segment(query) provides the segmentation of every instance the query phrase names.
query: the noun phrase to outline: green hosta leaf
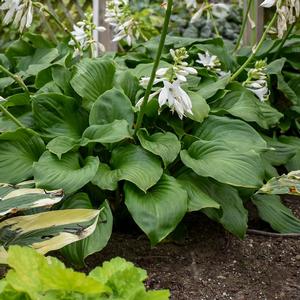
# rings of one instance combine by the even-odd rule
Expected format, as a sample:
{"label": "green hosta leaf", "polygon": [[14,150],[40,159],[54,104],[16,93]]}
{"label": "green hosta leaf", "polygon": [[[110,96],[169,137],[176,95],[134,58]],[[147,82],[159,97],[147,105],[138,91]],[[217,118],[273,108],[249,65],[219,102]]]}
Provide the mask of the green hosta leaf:
{"label": "green hosta leaf", "polygon": [[134,119],[134,115],[132,106],[131,102],[127,96],[121,91],[115,88],[113,88],[102,95],[98,98],[92,107],[90,114],[90,118],[89,119],[90,125],[102,125],[113,122],[116,120],[127,120],[128,124],[132,126]]}
{"label": "green hosta leaf", "polygon": [[267,152],[263,153],[263,156],[271,165],[278,166],[285,164],[295,155],[297,151],[296,147],[294,147],[291,145],[283,143],[277,139],[262,135],[263,138],[267,143],[269,149]]}
{"label": "green hosta leaf", "polygon": [[142,230],[146,233],[150,240],[152,245],[157,244],[169,235],[177,226],[184,216],[187,210],[187,193],[176,180],[175,178],[167,175],[163,175],[158,183],[145,193],[140,190],[132,184],[126,182],[125,189],[125,203],[134,220]]}
{"label": "green hosta leaf", "polygon": [[137,134],[139,140],[143,148],[161,157],[164,163],[165,167],[166,167],[176,159],[181,149],[181,144],[176,135],[172,133],[168,132],[164,133],[156,133],[152,135],[149,135],[146,129],[140,129]]}
{"label": "green hosta leaf", "polygon": [[57,155],[58,158],[61,159],[62,155],[70,151],[79,147],[80,143],[80,139],[77,139],[77,140],[70,137],[62,136],[58,136],[49,142],[46,147],[50,152],[56,155]]}
{"label": "green hosta leaf", "polygon": [[110,289],[94,279],[82,273],[74,271],[65,267],[64,264],[57,259],[52,257],[45,257],[32,249],[23,247],[14,246],[9,249],[8,256],[8,262],[11,268],[6,277],[7,282],[11,287],[17,291],[27,293],[31,298],[29,299],[44,299],[43,295],[50,291],[59,291],[67,293],[70,292],[76,292],[87,295],[98,295],[105,293],[110,293]]}
{"label": "green hosta leaf", "polygon": [[96,173],[98,168],[99,162],[98,158],[89,156],[85,159],[84,163],[81,167],[79,159],[80,158],[78,153],[68,153],[62,156],[62,159],[60,160],[54,155],[47,151],[41,156],[39,161],[34,164],[34,175],[37,186],[48,189],[52,189],[61,188],[68,194],[75,192],[92,180]]}
{"label": "green hosta leaf", "polygon": [[252,150],[247,152],[236,152],[222,142],[217,142],[197,141],[192,144],[188,150],[183,150],[181,153],[181,158],[184,164],[200,176],[213,178],[220,182],[235,186],[251,188],[256,188],[261,186],[264,173],[260,156]]}
{"label": "green hosta leaf", "polygon": [[279,141],[287,146],[288,148],[292,148],[291,151],[295,151],[296,152],[294,156],[290,158],[290,160],[286,163],[285,167],[286,167],[288,171],[293,171],[300,170],[300,140],[298,137],[294,137],[288,136],[290,137],[285,136],[281,136],[279,139]]}
{"label": "green hosta leaf", "polygon": [[83,98],[84,102],[84,107],[90,110],[93,104],[97,99],[101,95],[106,91],[111,89],[114,83],[115,67],[113,61],[107,59],[101,58],[95,59],[85,59],[80,62],[77,66],[77,70],[75,75],[72,79],[70,83],[74,90]]}
{"label": "green hosta leaf", "polygon": [[258,151],[258,152],[267,149],[267,144],[261,136],[249,125],[243,121],[235,119],[231,119],[227,117],[209,116],[209,118],[205,120],[206,121],[195,129],[194,135],[202,140],[209,141],[217,141],[222,143],[237,151],[247,151],[252,149]]}
{"label": "green hosta leaf", "polygon": [[64,210],[43,212],[32,215],[20,216],[5,220],[0,223],[1,246],[7,247],[11,245],[16,245],[31,246],[39,252],[43,254],[47,253],[47,252],[59,249],[69,244],[85,238],[91,235],[94,231],[96,227],[100,211],[99,210],[85,209],[70,209],[68,210]]}
{"label": "green hosta leaf", "polygon": [[213,208],[220,209],[220,204],[211,197],[207,191],[208,190],[207,181],[209,181],[205,178],[201,178],[192,171],[188,170],[182,174],[176,180],[181,184],[183,189],[185,189],[188,195],[188,211],[192,212],[193,211],[197,211],[206,208]]}
{"label": "green hosta leaf", "polygon": [[296,195],[300,196],[300,171],[293,171],[288,174],[273,178],[270,180],[265,184],[263,186],[258,192],[259,193],[272,194],[287,194]]}
{"label": "green hosta leaf", "polygon": [[32,177],[33,173],[33,163],[38,160],[44,151],[45,147],[43,140],[36,134],[32,131],[28,129],[19,129],[13,132],[2,133],[0,136],[0,182],[17,183]]}
{"label": "green hosta leaf", "polygon": [[294,216],[290,209],[289,209],[281,203],[279,196],[275,195],[259,195],[257,194],[253,196],[252,202],[256,205],[259,215],[264,221],[268,222],[275,231],[282,233],[296,233],[300,232],[300,220]]}
{"label": "green hosta leaf", "polygon": [[205,81],[199,85],[199,89],[198,93],[205,99],[208,99],[215,95],[219,90],[224,90],[230,80],[230,75],[228,75],[221,78],[218,78],[217,81],[208,81],[210,80]]}
{"label": "green hosta leaf", "polygon": [[8,214],[39,207],[50,207],[57,203],[61,201],[64,195],[62,190],[48,191],[42,190],[44,189],[30,188],[25,186],[27,182],[16,185],[12,185],[3,183],[0,183],[0,216],[4,216]]}
{"label": "green hosta leaf", "polygon": [[203,122],[204,119],[207,118],[209,113],[210,109],[209,105],[207,104],[205,100],[201,95],[200,93],[197,93],[189,91],[189,95],[192,103],[192,110],[193,114],[188,114],[188,117],[193,120],[197,122]]}
{"label": "green hosta leaf", "polygon": [[128,70],[118,73],[117,74],[116,83],[122,88],[126,96],[130,99],[132,103],[135,103],[136,95],[138,91],[141,87],[140,87],[138,78],[132,75],[130,71]]}
{"label": "green hosta leaf", "polygon": [[205,183],[205,188],[207,192],[210,196],[212,198],[220,204],[222,209],[220,210],[209,208],[203,210],[206,215],[212,219],[222,224],[224,228],[236,236],[240,238],[244,238],[247,230],[248,213],[243,205],[243,201],[240,197],[238,191],[232,187],[205,179],[207,180],[202,182]]}
{"label": "green hosta leaf", "polygon": [[[100,210],[101,210],[95,230],[90,236],[85,239],[72,244],[65,247],[62,251],[65,256],[74,263],[80,266],[83,266],[85,258],[94,253],[102,250],[107,244],[112,233],[113,219],[112,213],[108,202],[106,201],[101,205]],[[63,207],[64,209],[85,208],[91,209],[92,205],[89,198],[87,194],[80,193],[72,196],[64,203]]]}
{"label": "green hosta leaf", "polygon": [[124,120],[116,120],[111,123],[102,125],[92,125],[86,129],[83,134],[82,139],[80,143],[81,146],[85,146],[90,143],[102,143],[102,144],[119,142],[125,139],[131,138],[128,121]]}
{"label": "green hosta leaf", "polygon": [[228,113],[234,116],[242,119],[248,122],[253,122],[257,123],[261,127],[267,129],[279,123],[279,120],[284,116],[274,108],[270,106],[269,102],[261,102],[253,93],[239,84],[235,83],[230,85],[230,87],[233,91],[229,93],[219,100],[218,100],[211,104],[211,111],[214,113]]}
{"label": "green hosta leaf", "polygon": [[111,164],[112,170],[107,165],[101,164],[95,177],[92,182],[96,185],[103,189],[114,190],[117,186],[117,182],[121,180],[129,181],[133,183],[143,191],[146,192],[151,187],[157,183],[163,172],[159,158],[150,153],[139,146],[131,145],[115,148],[112,153]]}
{"label": "green hosta leaf", "polygon": [[33,98],[33,108],[35,125],[37,126],[41,134],[49,138],[54,138],[58,136],[66,136],[72,138],[80,138],[85,128],[88,126],[87,115],[80,107],[80,103],[73,98],[59,94],[49,93],[47,94],[42,94],[38,95]]}

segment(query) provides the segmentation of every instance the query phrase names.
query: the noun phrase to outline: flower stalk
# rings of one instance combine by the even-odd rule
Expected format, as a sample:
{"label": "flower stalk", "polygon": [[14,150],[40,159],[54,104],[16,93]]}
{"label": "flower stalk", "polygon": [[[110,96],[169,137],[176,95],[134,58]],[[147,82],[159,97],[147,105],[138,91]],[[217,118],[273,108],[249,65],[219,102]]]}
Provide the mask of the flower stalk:
{"label": "flower stalk", "polygon": [[276,12],[265,30],[259,42],[255,48],[252,52],[252,53],[249,57],[244,63],[231,77],[230,81],[234,81],[244,70],[251,62],[257,54],[266,38],[268,33],[275,22],[279,13]]}
{"label": "flower stalk", "polygon": [[28,89],[28,88],[24,82],[19,76],[12,73],[2,65],[0,63],[0,71],[1,71],[6,74],[10,77],[23,89],[26,94],[30,95],[30,93]]}
{"label": "flower stalk", "polygon": [[3,113],[5,115],[13,121],[18,127],[22,128],[26,128],[23,124],[8,111],[1,103],[0,101],[0,109]]}
{"label": "flower stalk", "polygon": [[174,0],[169,0],[168,3],[165,16],[164,23],[162,31],[158,48],[155,61],[152,70],[149,82],[146,89],[144,98],[139,111],[135,128],[135,134],[139,130],[142,124],[145,111],[151,92],[155,79],[160,60],[165,42],[166,36],[168,31],[169,23],[172,11],[173,1]]}
{"label": "flower stalk", "polygon": [[248,3],[247,8],[245,14],[243,18],[242,24],[240,32],[235,48],[234,47],[234,52],[238,51],[240,47],[241,42],[244,34],[248,18],[248,16],[250,11],[251,5],[252,7],[253,0],[248,0]]}

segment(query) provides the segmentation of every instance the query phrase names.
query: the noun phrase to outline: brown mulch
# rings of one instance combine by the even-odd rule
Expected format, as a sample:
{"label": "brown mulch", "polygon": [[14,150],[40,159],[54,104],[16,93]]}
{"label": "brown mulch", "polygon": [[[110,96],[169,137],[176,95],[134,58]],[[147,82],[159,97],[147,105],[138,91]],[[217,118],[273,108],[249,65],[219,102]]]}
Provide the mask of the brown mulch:
{"label": "brown mulch", "polygon": [[[300,238],[283,238],[254,235],[247,235],[246,239],[242,241],[224,232],[222,228],[209,220],[203,214],[197,213],[188,217],[186,221],[187,227],[187,234],[183,243],[179,244],[173,243],[163,243],[151,249],[148,241],[143,236],[120,233],[114,233],[109,245],[101,252],[94,255],[87,260],[88,268],[92,268],[106,260],[119,256],[126,258],[148,271],[149,275],[147,286],[152,289],[167,288],[171,290],[173,300],[196,300],[213,299],[252,300],[265,299],[300,300]],[[300,217],[300,199],[290,198],[285,201]]]}

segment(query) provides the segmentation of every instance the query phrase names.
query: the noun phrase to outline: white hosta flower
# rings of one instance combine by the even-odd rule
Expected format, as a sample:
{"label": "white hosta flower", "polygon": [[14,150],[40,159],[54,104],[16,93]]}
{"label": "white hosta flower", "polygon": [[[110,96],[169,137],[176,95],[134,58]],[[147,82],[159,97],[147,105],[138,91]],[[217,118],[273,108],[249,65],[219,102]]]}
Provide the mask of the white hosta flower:
{"label": "white hosta flower", "polygon": [[266,8],[269,8],[276,5],[276,9],[278,14],[277,23],[277,28],[278,38],[282,38],[288,27],[288,24],[292,24],[296,22],[297,19],[300,15],[300,0],[266,0],[260,5]]}
{"label": "white hosta flower", "polygon": [[199,53],[198,55],[199,59],[195,61],[202,65],[209,70],[217,72],[221,72],[221,64],[217,56],[216,55],[212,55],[207,51],[206,50],[205,54]]}
{"label": "white hosta flower", "polygon": [[275,5],[277,0],[266,0],[262,2],[261,5],[262,7],[269,8]]}
{"label": "white hosta flower", "polygon": [[33,10],[32,1],[30,0],[3,0],[1,3],[0,7],[0,11],[7,11],[5,16],[3,20],[3,24],[6,25],[12,22],[14,26],[18,27],[19,32],[23,32],[25,28],[27,28],[31,26],[33,19]]}
{"label": "white hosta flower", "polygon": [[[92,47],[93,53],[94,54],[96,54],[99,49],[101,52],[105,52],[105,48],[104,45],[94,40],[93,35],[94,32],[102,32],[106,31],[106,28],[102,26],[96,26],[92,21],[92,17],[91,15],[87,15],[87,19],[83,20],[85,21],[80,21],[73,25],[73,30],[71,33],[78,43],[80,45],[81,51],[87,50],[88,47]],[[75,41],[71,39],[69,43],[69,45],[73,46],[77,46],[76,45]],[[79,49],[76,49],[76,55],[81,53],[78,53]]]}
{"label": "white hosta flower", "polygon": [[188,9],[191,8],[196,9],[197,7],[197,0],[185,0],[186,4],[186,6]]}
{"label": "white hosta flower", "polygon": [[186,92],[182,89],[180,85],[182,83],[178,80],[177,80],[172,83],[171,83],[167,81],[163,81],[164,86],[161,90],[158,99],[159,106],[162,107],[166,105],[170,108],[172,112],[176,112],[178,115],[180,119],[181,119],[188,114],[193,114],[192,109],[192,103],[190,98]]}
{"label": "white hosta flower", "polygon": [[[163,88],[158,89],[157,91],[151,94],[148,101],[153,100],[158,94],[158,102],[160,109],[165,105],[170,108],[172,112],[176,112],[181,119],[188,114],[193,115],[192,108],[192,104],[191,100],[189,96],[181,87],[181,81],[177,80],[172,83],[166,80],[163,80]],[[141,98],[136,104],[136,108],[139,110],[145,98]]]}
{"label": "white hosta flower", "polygon": [[248,78],[243,84],[246,88],[252,92],[258,97],[261,102],[267,101],[269,97],[270,91],[269,93],[266,71],[266,62],[264,61],[257,61],[255,65],[255,68],[250,69],[248,72]]}

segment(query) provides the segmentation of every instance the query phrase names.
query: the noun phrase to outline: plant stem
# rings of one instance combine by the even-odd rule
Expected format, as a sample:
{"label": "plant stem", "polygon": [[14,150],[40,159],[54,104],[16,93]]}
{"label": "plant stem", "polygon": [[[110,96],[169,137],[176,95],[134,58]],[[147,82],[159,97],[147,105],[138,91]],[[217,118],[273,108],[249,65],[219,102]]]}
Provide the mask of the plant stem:
{"label": "plant stem", "polygon": [[242,66],[232,75],[230,81],[234,81],[242,72],[249,64],[257,54],[266,38],[267,34],[274,23],[277,17],[277,12],[276,12],[264,32],[259,42],[255,48],[252,53]]}
{"label": "plant stem", "polygon": [[22,128],[26,128],[23,124],[8,111],[0,102],[0,109],[3,113],[4,114],[12,120],[17,126]]}
{"label": "plant stem", "polygon": [[286,32],[284,37],[282,39],[275,54],[274,55],[273,60],[277,59],[277,58],[280,53],[280,52],[285,44],[296,23],[295,21],[293,24],[291,24]]}
{"label": "plant stem", "polygon": [[216,21],[211,11],[212,5],[213,4],[210,4],[208,0],[205,0],[205,2],[207,6],[209,16],[211,19],[215,32],[218,38],[219,36],[220,38],[220,34],[217,27]]}
{"label": "plant stem", "polygon": [[16,82],[17,82],[19,86],[23,89],[25,93],[29,95],[30,93],[26,85],[23,81],[19,76],[12,73],[2,65],[0,63],[0,71],[4,72],[6,74],[10,77]]}
{"label": "plant stem", "polygon": [[150,78],[145,94],[142,105],[141,106],[140,111],[138,114],[137,122],[135,128],[135,134],[140,128],[142,124],[145,111],[151,92],[153,85],[155,80],[156,72],[158,68],[165,41],[168,30],[169,23],[172,11],[173,1],[174,0],[169,0],[168,3],[164,21],[164,23],[162,31],[158,48],[152,71]]}
{"label": "plant stem", "polygon": [[80,45],[78,42],[71,32],[69,31],[67,27],[65,27],[62,23],[46,6],[39,2],[33,2],[33,6],[34,6],[42,11],[46,12],[55,22],[74,42],[76,46],[80,51],[81,49]]}
{"label": "plant stem", "polygon": [[248,5],[245,14],[243,18],[243,20],[240,33],[238,38],[237,43],[234,49],[234,53],[235,52],[240,49],[240,44],[242,40],[245,30],[248,19],[248,16],[250,11],[251,5],[252,7],[253,0],[248,0]]}

